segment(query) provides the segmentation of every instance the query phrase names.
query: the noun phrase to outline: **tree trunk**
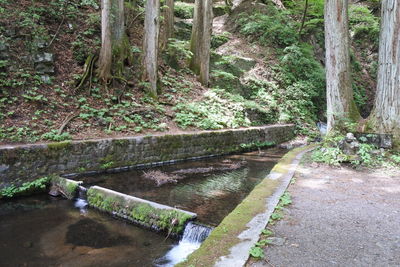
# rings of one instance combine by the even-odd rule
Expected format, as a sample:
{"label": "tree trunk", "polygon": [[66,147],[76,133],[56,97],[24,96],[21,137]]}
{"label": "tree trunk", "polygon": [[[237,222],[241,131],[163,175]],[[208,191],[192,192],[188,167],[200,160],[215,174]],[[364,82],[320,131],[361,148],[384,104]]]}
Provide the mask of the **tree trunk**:
{"label": "tree trunk", "polygon": [[304,27],[306,19],[308,7],[308,0],[305,0],[305,4],[302,18],[301,23],[301,25],[299,31],[299,38],[298,38],[300,42],[302,31]]}
{"label": "tree trunk", "polygon": [[212,4],[212,0],[196,0],[195,5],[193,24],[190,47],[193,54],[190,63],[190,67],[195,73],[199,75],[199,80],[204,86],[208,86],[209,78],[210,47],[211,45],[212,21],[213,21]]}
{"label": "tree trunk", "polygon": [[144,47],[144,56],[143,61],[144,67],[144,71],[142,80],[150,83],[149,93],[154,97],[157,97],[157,70],[158,52],[159,30],[159,18],[160,0],[147,0],[146,4],[145,13],[146,11],[145,18],[144,32],[145,30],[143,49]]}
{"label": "tree trunk", "polygon": [[325,0],[325,35],[326,57],[327,103],[327,117],[328,121],[327,128],[328,132],[332,130],[339,121],[357,121],[360,117],[359,113],[354,101],[351,79],[350,67],[349,38],[348,15],[348,0]]}
{"label": "tree trunk", "polygon": [[114,43],[118,43],[122,42],[122,41],[125,36],[125,20],[124,15],[125,17],[124,10],[124,0],[112,0],[112,12],[113,16],[111,25],[112,27],[112,36]]}
{"label": "tree trunk", "polygon": [[130,57],[129,42],[126,35],[124,13],[124,0],[102,0],[102,45],[100,53],[98,72],[99,77],[106,83],[112,76],[112,72],[118,76],[122,75],[124,60]]}
{"label": "tree trunk", "polygon": [[164,10],[163,8],[163,13],[164,21],[162,26],[161,43],[161,49],[163,50],[167,47],[168,41],[169,39],[174,37],[174,0],[166,0]]}
{"label": "tree trunk", "polygon": [[102,0],[101,5],[101,36],[102,44],[100,52],[98,67],[98,74],[99,78],[105,82],[109,80],[111,76],[112,54],[112,40],[110,23],[111,15],[111,0]]}
{"label": "tree trunk", "polygon": [[393,133],[398,140],[400,136],[400,66],[399,62],[400,58],[400,2],[396,0],[383,0],[381,11],[381,26],[379,50],[379,60],[377,84],[377,89],[374,109],[369,119],[373,130],[383,133]]}

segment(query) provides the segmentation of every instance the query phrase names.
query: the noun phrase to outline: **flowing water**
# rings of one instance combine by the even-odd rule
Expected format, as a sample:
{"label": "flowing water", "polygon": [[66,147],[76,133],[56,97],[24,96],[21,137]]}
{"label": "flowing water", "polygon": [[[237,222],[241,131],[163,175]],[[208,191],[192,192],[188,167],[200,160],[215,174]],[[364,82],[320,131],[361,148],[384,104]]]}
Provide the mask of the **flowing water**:
{"label": "flowing water", "polygon": [[[145,230],[92,209],[87,209],[86,192],[85,187],[80,187],[78,198],[74,201],[65,200],[44,195],[10,201],[0,201],[0,266],[158,266],[169,267],[183,260],[192,252],[198,248],[211,231],[210,227],[191,222],[186,227],[182,239],[178,242],[168,239],[161,235]],[[115,174],[107,174],[90,177],[83,177],[86,186],[94,184],[153,201],[198,213],[198,221],[215,227],[269,172],[285,152],[276,148],[255,152],[196,161],[191,161],[149,170],[139,170]],[[155,170],[175,179],[176,183],[156,186],[154,181],[145,178],[144,174]]]}
{"label": "flowing water", "polygon": [[[77,180],[84,180],[85,186],[96,185],[137,197],[178,208],[197,213],[200,222],[213,226],[218,225],[226,215],[230,213],[268,173],[285,152],[285,150],[273,148],[271,149],[235,155],[231,155],[197,161],[191,161],[148,169],[111,174],[103,174],[95,176],[81,177]],[[177,182],[156,186],[155,182],[145,178],[145,174],[156,170],[168,177],[176,178]]]}
{"label": "flowing water", "polygon": [[166,255],[156,260],[156,266],[171,267],[178,263],[182,261],[190,254],[200,247],[201,243],[206,239],[211,232],[212,228],[191,222],[189,222],[186,227],[184,232],[182,238],[177,245],[172,248]]}

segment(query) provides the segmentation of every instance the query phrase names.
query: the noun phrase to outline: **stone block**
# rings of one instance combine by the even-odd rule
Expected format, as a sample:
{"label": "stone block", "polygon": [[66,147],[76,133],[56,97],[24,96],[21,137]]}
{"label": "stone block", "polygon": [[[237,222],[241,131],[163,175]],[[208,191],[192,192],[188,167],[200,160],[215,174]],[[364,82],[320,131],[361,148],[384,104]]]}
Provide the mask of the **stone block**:
{"label": "stone block", "polygon": [[52,53],[48,53],[44,52],[45,53],[39,53],[35,55],[34,59],[34,63],[53,63],[54,61],[54,57]]}

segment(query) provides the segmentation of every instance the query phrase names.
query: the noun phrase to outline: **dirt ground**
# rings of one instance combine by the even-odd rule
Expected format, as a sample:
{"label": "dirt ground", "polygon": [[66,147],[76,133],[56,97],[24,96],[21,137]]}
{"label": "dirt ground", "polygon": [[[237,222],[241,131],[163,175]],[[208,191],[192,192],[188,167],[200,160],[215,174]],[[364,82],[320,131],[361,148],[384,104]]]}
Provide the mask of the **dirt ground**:
{"label": "dirt ground", "polygon": [[247,265],[253,267],[266,266],[400,266],[400,170],[365,170],[357,171],[349,167],[336,168],[312,163],[305,163],[298,169],[295,182],[288,189],[292,196],[293,203],[285,210],[284,218],[268,228],[274,232],[276,245],[269,245],[265,250],[265,261],[251,262]]}

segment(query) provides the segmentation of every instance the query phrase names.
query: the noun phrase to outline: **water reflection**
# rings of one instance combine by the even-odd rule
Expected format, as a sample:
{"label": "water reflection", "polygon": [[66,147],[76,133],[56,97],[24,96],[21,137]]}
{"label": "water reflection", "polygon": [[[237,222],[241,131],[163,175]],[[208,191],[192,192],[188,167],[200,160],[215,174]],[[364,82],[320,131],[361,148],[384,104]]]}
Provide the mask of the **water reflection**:
{"label": "water reflection", "polygon": [[114,174],[104,174],[92,177],[78,178],[88,185],[97,185],[127,194],[186,210],[197,213],[199,221],[214,226],[218,225],[226,215],[235,208],[262,179],[266,177],[270,170],[280,158],[285,151],[280,149],[269,149],[255,152],[196,161],[190,161],[174,165],[151,168],[166,176],[176,177],[177,174],[181,177],[175,183],[158,186],[153,181],[145,179],[143,174],[150,171],[146,170],[140,170]]}
{"label": "water reflection", "polygon": [[47,196],[37,196],[33,197],[6,202],[0,202],[0,266],[154,266],[154,260],[166,254],[176,242],[158,234],[145,230],[90,209],[84,214],[80,214],[80,208],[75,208],[73,201],[52,198]]}

